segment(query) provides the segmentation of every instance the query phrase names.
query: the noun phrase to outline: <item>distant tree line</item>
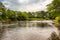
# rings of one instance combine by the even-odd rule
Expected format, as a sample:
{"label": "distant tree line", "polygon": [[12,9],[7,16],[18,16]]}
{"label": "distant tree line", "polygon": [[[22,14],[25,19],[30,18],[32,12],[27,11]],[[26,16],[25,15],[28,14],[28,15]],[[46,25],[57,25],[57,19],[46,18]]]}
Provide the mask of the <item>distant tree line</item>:
{"label": "distant tree line", "polygon": [[[19,21],[31,20],[34,19],[35,18],[39,19],[42,18],[43,19],[48,18],[48,14],[49,16],[48,12],[43,11],[33,12],[27,12],[15,11],[8,9],[6,9],[4,5],[0,2],[0,20],[3,20],[8,21],[9,20],[14,21],[18,20]],[[31,19],[31,18],[32,18],[32,19]]]}
{"label": "distant tree line", "polygon": [[6,9],[2,2],[0,2],[0,21],[5,20],[6,21],[10,21],[8,20],[13,21],[18,21],[16,20],[20,21],[33,20],[31,19],[35,20],[40,19],[38,20],[43,19],[53,20],[56,19],[57,21],[57,17],[59,17],[58,21],[60,21],[60,0],[53,0],[52,3],[48,4],[47,7],[47,11],[43,11],[31,12],[24,12],[11,10],[10,9]]}

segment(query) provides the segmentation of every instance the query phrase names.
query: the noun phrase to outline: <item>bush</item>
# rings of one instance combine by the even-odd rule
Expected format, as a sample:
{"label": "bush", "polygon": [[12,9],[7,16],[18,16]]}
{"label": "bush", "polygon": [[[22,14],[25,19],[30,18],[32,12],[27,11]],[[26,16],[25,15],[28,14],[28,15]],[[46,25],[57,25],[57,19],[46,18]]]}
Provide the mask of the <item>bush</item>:
{"label": "bush", "polygon": [[56,23],[60,23],[60,16],[59,16],[55,18],[54,22]]}

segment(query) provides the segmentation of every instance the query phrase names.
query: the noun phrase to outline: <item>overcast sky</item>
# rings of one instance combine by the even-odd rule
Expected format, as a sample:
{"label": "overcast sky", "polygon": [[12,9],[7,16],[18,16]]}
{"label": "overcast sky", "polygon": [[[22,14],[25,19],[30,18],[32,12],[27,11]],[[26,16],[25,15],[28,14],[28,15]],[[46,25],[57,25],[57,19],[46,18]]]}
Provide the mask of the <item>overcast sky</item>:
{"label": "overcast sky", "polygon": [[32,12],[35,11],[45,10],[46,9],[46,5],[52,2],[52,0],[4,0],[2,1],[6,8],[13,9],[11,10],[23,11],[28,11]]}

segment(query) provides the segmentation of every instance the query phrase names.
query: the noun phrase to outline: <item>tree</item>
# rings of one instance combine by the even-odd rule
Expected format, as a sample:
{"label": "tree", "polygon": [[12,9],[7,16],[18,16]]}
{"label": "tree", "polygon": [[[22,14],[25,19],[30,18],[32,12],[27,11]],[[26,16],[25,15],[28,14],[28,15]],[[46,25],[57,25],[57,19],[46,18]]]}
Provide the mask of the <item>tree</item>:
{"label": "tree", "polygon": [[28,12],[28,17],[30,18],[34,18],[35,17],[35,13],[33,12]]}
{"label": "tree", "polygon": [[6,8],[5,7],[1,1],[0,3],[0,12],[5,11]]}
{"label": "tree", "polygon": [[9,20],[16,21],[17,16],[16,18],[16,12],[12,10],[10,10],[8,9],[6,13],[6,15]]}
{"label": "tree", "polygon": [[38,19],[39,18],[44,18],[42,19],[47,18],[48,15],[47,12],[43,11],[38,11],[37,14]]}
{"label": "tree", "polygon": [[52,3],[49,4],[47,8],[50,15],[50,18],[55,19],[55,17],[60,16],[60,0],[53,0]]}
{"label": "tree", "polygon": [[4,19],[2,20],[6,19],[6,9],[2,2],[0,2],[0,11],[2,14],[1,16],[0,14],[0,18]]}
{"label": "tree", "polygon": [[19,12],[21,11],[17,12],[17,20],[22,21],[30,19],[28,17],[28,16],[27,12]]}

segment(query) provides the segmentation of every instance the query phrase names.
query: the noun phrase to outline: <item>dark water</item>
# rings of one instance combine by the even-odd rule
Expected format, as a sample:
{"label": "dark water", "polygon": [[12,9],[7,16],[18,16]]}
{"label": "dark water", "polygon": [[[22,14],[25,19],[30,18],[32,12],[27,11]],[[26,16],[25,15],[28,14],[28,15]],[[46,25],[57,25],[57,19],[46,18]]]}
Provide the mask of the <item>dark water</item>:
{"label": "dark water", "polygon": [[[2,33],[1,40],[48,40],[49,37],[50,39],[52,32],[53,34],[53,32],[57,34],[55,35],[59,35],[58,31],[59,30],[50,23],[46,22],[33,21],[30,21],[26,22],[22,21],[15,24],[14,22],[15,25],[13,25],[5,26],[5,29],[4,26],[2,32],[3,31]],[[52,39],[51,38],[51,40],[52,40]]]}

